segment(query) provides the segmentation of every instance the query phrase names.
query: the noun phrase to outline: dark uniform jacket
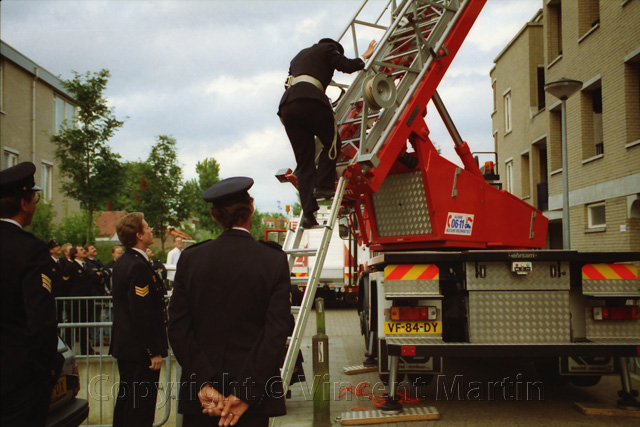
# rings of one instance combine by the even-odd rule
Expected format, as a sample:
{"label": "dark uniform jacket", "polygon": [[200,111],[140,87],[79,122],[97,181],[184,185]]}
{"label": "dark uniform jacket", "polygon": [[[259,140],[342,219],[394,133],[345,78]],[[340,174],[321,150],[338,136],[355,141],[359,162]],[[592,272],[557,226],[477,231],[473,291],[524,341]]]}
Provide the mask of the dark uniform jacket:
{"label": "dark uniform jacket", "polygon": [[0,345],[1,383],[1,392],[2,396],[20,388],[49,384],[56,378],[61,366],[61,356],[57,351],[57,325],[55,303],[52,293],[51,271],[49,262],[50,256],[45,243],[16,225],[0,220],[0,261],[1,265],[0,306],[1,341]]}
{"label": "dark uniform jacket", "polygon": [[54,260],[50,255],[48,259],[49,266],[51,270],[52,274],[51,278],[52,280],[52,293],[54,297],[64,297],[69,296],[68,281],[63,281],[63,270],[60,259]]}
{"label": "dark uniform jacket", "polygon": [[68,289],[68,296],[95,296],[95,284],[97,281],[97,276],[96,276],[90,272],[90,268],[85,260],[83,267],[79,262],[75,261],[68,263],[64,270],[62,279],[64,288]]}
{"label": "dark uniform jacket", "polygon": [[[218,238],[192,246],[183,251],[178,264],[169,310],[169,336],[173,351],[182,367],[179,413],[201,413],[201,406],[196,394],[204,383],[210,382],[225,395],[233,394],[249,403],[251,413],[273,416],[286,414],[279,370],[290,326],[289,271],[286,256],[281,250],[256,242],[248,232],[240,230],[226,230]],[[265,394],[265,386],[270,392]]]}
{"label": "dark uniform jacket", "polygon": [[135,249],[127,248],[125,252],[114,265],[112,276],[113,282],[112,294],[113,302],[113,327],[111,341],[110,352],[116,359],[136,361],[144,361],[158,355],[167,356],[168,343],[166,331],[166,308],[163,298],[162,285],[160,280],[145,257]]}
{"label": "dark uniform jacket", "polygon": [[[289,75],[296,77],[302,75],[309,75],[318,79],[326,90],[332,79],[334,71],[337,70],[346,73],[351,73],[363,69],[365,64],[361,58],[350,59],[339,53],[334,45],[330,43],[318,43],[299,52],[292,60],[290,64]],[[286,90],[280,102],[280,106],[297,99],[316,99],[331,109],[331,104],[325,93],[312,84],[307,82],[302,82],[292,86]]]}

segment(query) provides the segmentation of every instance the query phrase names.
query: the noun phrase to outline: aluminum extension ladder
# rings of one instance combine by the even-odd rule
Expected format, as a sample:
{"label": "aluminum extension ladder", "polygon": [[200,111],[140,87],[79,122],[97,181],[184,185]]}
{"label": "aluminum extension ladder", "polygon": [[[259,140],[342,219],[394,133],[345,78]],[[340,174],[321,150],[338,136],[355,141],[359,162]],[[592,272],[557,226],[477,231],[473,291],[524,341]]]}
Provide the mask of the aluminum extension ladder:
{"label": "aluminum extension ladder", "polygon": [[292,278],[292,284],[306,283],[306,287],[301,305],[297,307],[292,307],[292,313],[296,318],[294,330],[288,342],[288,348],[283,365],[281,375],[285,394],[287,393],[297,357],[309,314],[310,313],[326,256],[329,248],[331,239],[341,205],[346,182],[342,176],[338,182],[336,192],[325,224],[321,224],[312,229],[322,228],[322,236],[319,248],[301,248],[300,244],[305,230],[300,225],[303,213],[302,211],[295,232],[290,231],[284,243],[284,251],[288,257],[290,272],[292,268],[296,258],[316,256],[316,260],[312,270],[308,276],[303,278]]}
{"label": "aluminum extension ladder", "polygon": [[[399,119],[428,69],[436,58],[436,53],[446,49],[443,40],[460,15],[466,4],[473,0],[389,0],[374,21],[366,20],[364,13],[368,0],[364,1],[337,40],[344,44],[348,32],[352,37],[355,55],[359,56],[357,43],[365,41],[355,33],[357,28],[374,29],[384,32],[372,56],[367,62],[364,69],[358,73],[351,84],[330,84],[344,92],[338,101],[335,110],[339,133],[342,139],[338,160],[338,166],[360,163],[374,168],[378,162],[376,156],[388,138],[390,132]],[[292,313],[297,317],[281,372],[284,392],[288,391],[295,364],[331,238],[346,188],[346,178],[340,177],[327,222],[322,226],[323,234],[319,248],[299,248],[304,231],[299,225],[302,218],[302,212],[295,232],[288,233],[284,246],[289,262],[290,272],[297,257],[317,257],[312,272],[305,278],[292,278],[292,284],[306,284],[306,289],[301,306],[292,308]],[[384,15],[389,17],[390,25],[379,24]]]}

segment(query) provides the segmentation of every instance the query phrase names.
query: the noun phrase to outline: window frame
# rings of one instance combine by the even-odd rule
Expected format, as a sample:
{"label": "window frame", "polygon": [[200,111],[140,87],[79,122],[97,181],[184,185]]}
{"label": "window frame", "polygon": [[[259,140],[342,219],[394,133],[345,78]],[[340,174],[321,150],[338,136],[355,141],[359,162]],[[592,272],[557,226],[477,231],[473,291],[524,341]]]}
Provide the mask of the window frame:
{"label": "window frame", "polygon": [[[598,229],[602,229],[606,227],[606,202],[600,202],[594,203],[587,205],[587,228],[590,230]],[[594,216],[593,212],[595,208],[599,208],[602,207],[603,209],[604,222],[602,223],[594,224],[593,220]]]}

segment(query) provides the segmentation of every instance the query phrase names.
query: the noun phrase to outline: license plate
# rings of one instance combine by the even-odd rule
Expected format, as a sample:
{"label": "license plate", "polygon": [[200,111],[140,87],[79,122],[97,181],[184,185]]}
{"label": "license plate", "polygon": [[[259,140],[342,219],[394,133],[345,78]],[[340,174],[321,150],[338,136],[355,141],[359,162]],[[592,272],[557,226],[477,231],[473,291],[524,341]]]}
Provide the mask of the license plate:
{"label": "license plate", "polygon": [[422,321],[400,322],[384,321],[384,330],[385,334],[442,334],[442,321]]}
{"label": "license plate", "polygon": [[65,395],[67,391],[67,379],[64,375],[59,378],[57,383],[54,386],[52,390],[51,396],[51,400],[53,401]]}

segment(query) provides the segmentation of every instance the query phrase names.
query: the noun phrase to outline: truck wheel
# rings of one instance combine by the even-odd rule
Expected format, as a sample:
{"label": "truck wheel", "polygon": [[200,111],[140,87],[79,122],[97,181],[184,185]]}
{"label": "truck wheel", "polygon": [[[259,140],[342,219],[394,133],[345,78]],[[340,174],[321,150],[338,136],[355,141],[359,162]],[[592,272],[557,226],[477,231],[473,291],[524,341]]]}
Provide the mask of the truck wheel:
{"label": "truck wheel", "polygon": [[566,376],[560,375],[558,365],[557,359],[551,359],[549,360],[539,361],[535,362],[536,371],[543,384],[543,385],[553,387],[561,387],[565,385],[569,382],[569,378]]}
{"label": "truck wheel", "polygon": [[597,385],[601,379],[601,376],[595,375],[576,375],[574,376],[570,376],[571,383],[577,386],[582,387],[591,387]]}

